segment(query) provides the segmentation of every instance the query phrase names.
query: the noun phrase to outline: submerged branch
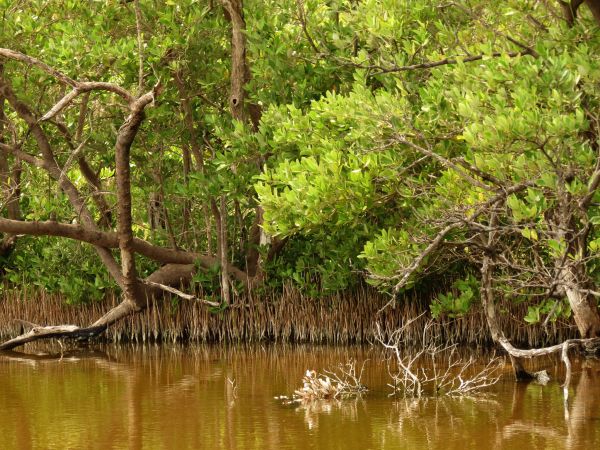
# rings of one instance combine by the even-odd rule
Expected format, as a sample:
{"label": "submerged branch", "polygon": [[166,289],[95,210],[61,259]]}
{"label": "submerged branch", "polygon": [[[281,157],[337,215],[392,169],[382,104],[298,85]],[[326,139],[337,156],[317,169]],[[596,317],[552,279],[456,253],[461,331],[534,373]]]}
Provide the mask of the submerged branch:
{"label": "submerged branch", "polygon": [[[391,354],[391,364],[388,360],[388,371],[393,383],[388,385],[393,389],[392,395],[421,398],[424,394],[456,396],[461,395],[469,395],[478,392],[498,382],[500,377],[500,369],[504,364],[504,360],[500,358],[493,358],[481,369],[476,369],[474,359],[470,358],[466,361],[459,357],[455,345],[447,346],[434,344],[429,333],[434,323],[430,320],[424,325],[419,347],[415,350],[409,350],[406,345],[406,340],[404,335],[408,328],[416,319],[408,320],[402,327],[393,332],[389,338],[385,338],[378,323],[375,339]],[[391,368],[395,364],[395,371]],[[427,364],[423,365],[426,360]]]}

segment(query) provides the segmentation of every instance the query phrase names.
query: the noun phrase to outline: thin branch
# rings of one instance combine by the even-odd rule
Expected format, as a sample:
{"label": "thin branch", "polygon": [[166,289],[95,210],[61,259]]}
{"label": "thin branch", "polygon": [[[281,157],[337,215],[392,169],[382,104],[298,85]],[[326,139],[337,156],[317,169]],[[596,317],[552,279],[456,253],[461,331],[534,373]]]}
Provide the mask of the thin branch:
{"label": "thin branch", "polygon": [[[484,203],[478,208],[468,217],[463,219],[459,219],[443,228],[422,252],[412,262],[403,272],[394,288],[395,294],[405,285],[412,274],[420,267],[422,263],[431,253],[437,249],[444,239],[451,231],[460,227],[467,221],[473,221],[484,213],[488,211],[491,206],[511,194],[526,189],[532,182],[524,182],[506,189],[501,192]],[[389,302],[381,309],[384,309],[392,303]]]}
{"label": "thin branch", "polygon": [[81,142],[85,125],[85,121],[87,114],[89,103],[89,99],[90,93],[85,93],[82,98],[80,108],[77,126],[76,131],[74,136],[74,140],[76,143]]}
{"label": "thin branch", "polygon": [[80,153],[86,144],[88,140],[84,140],[72,151],[67,160],[63,166],[61,173],[57,182],[59,186],[62,183],[65,176],[69,169],[69,168],[73,161]]}
{"label": "thin branch", "polygon": [[143,36],[141,27],[142,19],[142,15],[139,0],[135,0],[134,5],[136,21],[137,42],[138,48],[138,62],[139,66],[138,73],[138,92],[140,96],[144,89],[144,67],[143,44]]}
{"label": "thin branch", "polygon": [[[471,170],[475,169],[471,165],[465,164],[457,165],[452,160],[448,159],[429,149],[416,144],[413,142],[406,139],[402,136],[400,136],[394,139],[397,143],[406,145],[419,152],[437,160],[446,167],[455,170],[460,177],[464,179],[472,185],[488,191],[494,189],[489,186],[474,178],[464,171],[466,170]],[[477,176],[483,172],[478,169],[475,171]],[[490,178],[491,176],[485,177]]]}
{"label": "thin branch", "polygon": [[31,57],[19,52],[4,48],[0,48],[0,56],[6,58],[16,60],[31,65],[35,66],[57,79],[61,82],[75,88],[78,86],[78,82],[59,71],[51,67],[45,63],[35,58]]}
{"label": "thin branch", "polygon": [[[458,221],[448,225],[439,232],[436,236],[419,256],[412,261],[408,268],[403,271],[403,275],[394,287],[394,292],[398,292],[407,282],[410,277],[421,265],[424,260],[434,251],[435,251],[447,235],[453,230],[462,226],[462,222]],[[384,309],[387,305],[386,305],[381,309]]]}
{"label": "thin branch", "polygon": [[298,16],[301,26],[303,32],[309,44],[316,53],[320,55],[321,51],[314,40],[310,34],[308,30],[306,13],[304,4],[304,0],[297,0]]}
{"label": "thin branch", "polygon": [[383,74],[425,69],[430,69],[446,65],[452,65],[460,62],[464,63],[482,60],[485,58],[497,58],[505,55],[511,58],[522,56],[535,56],[530,50],[525,50],[520,52],[509,52],[505,53],[501,52],[496,52],[489,54],[482,54],[464,57],[464,58],[455,57],[447,58],[437,61],[433,61],[410,65],[402,66],[393,66],[388,68],[374,67],[380,70],[372,73],[371,72],[370,77]]}
{"label": "thin branch", "polygon": [[193,295],[185,293],[179,290],[169,286],[162,284],[146,280],[140,280],[145,284],[155,287],[173,294],[186,300],[190,300],[206,304],[210,306],[216,307],[220,307],[221,305],[220,303],[211,301],[197,297]]}

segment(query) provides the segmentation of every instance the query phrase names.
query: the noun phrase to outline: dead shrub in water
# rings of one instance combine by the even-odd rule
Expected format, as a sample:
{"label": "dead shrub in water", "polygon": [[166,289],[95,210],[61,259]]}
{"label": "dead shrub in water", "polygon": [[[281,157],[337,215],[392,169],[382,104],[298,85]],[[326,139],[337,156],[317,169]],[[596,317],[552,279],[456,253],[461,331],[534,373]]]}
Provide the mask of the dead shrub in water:
{"label": "dead shrub in water", "polygon": [[388,384],[393,390],[392,395],[419,398],[426,394],[437,396],[442,395],[470,395],[494,384],[499,380],[504,362],[503,358],[492,357],[484,367],[477,367],[476,361],[472,356],[465,360],[458,353],[456,344],[447,346],[435,344],[430,332],[433,325],[433,321],[429,321],[425,324],[417,349],[407,347],[407,341],[404,335],[410,324],[422,316],[406,322],[403,326],[395,331],[386,339],[377,324],[376,340],[391,354],[388,360],[388,370],[393,383]]}
{"label": "dead shrub in water", "polygon": [[326,370],[324,374],[319,374],[313,370],[307,370],[303,379],[303,386],[295,391],[292,397],[282,396],[276,398],[284,401],[284,403],[308,403],[318,400],[337,400],[362,397],[368,390],[361,382],[364,369],[364,362],[359,372],[355,360],[349,360],[347,363],[339,365],[337,371],[330,371]]}

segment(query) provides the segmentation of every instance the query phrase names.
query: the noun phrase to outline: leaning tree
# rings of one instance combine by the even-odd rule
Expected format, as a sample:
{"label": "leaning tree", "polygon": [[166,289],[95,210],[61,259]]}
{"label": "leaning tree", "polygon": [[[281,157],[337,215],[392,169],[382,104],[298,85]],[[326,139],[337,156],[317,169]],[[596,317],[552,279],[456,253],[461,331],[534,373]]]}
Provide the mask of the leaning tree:
{"label": "leaning tree", "polygon": [[[98,335],[113,323],[142,310],[168,293],[214,306],[230,302],[232,284],[247,290],[263,280],[259,266],[260,210],[242,247],[241,268],[233,264],[228,249],[229,204],[234,203],[237,227],[245,227],[239,200],[230,201],[231,191],[216,192],[210,177],[220,177],[208,166],[207,159],[217,159],[215,147],[220,139],[199,128],[192,101],[198,98],[210,109],[225,113],[222,92],[228,92],[231,115],[222,122],[257,122],[260,111],[244,98],[249,75],[246,55],[245,24],[241,0],[228,0],[202,11],[192,2],[165,9],[156,15],[156,28],[151,26],[150,10],[144,10],[140,3],[107,5],[102,15],[70,5],[65,11],[37,11],[48,16],[48,26],[75,39],[56,51],[51,31],[43,44],[59,55],[60,63],[55,65],[13,49],[0,48],[0,178],[3,193],[1,207],[8,214],[0,219],[1,250],[3,257],[13,252],[18,236],[56,236],[90,244],[122,292],[122,302],[89,326],[34,326],[26,333],[0,345],[0,349],[10,349],[29,341],[52,337],[88,337]],[[158,164],[168,164],[168,152],[177,152],[177,163],[183,161],[183,200],[174,206],[183,214],[176,224],[166,204],[164,173],[150,164],[152,152]],[[225,75],[230,81],[230,90],[225,84],[214,101],[210,94],[196,93],[191,71],[206,63],[188,59],[191,50],[218,53],[218,63],[211,67],[219,84]],[[43,49],[38,40],[46,32],[17,4],[6,10],[14,34],[22,36],[18,48]],[[176,289],[189,283],[197,272],[216,268],[221,272],[221,303],[199,298]],[[60,205],[43,220],[25,220],[18,204],[45,191],[38,183],[48,184],[48,199]],[[139,236],[149,235],[135,220],[136,209],[143,203],[134,198],[140,183],[148,184],[147,177],[155,184],[146,215],[153,234],[156,227],[162,232],[155,244]],[[141,277],[139,258],[152,262],[153,271]],[[87,48],[98,59],[82,64],[83,55],[74,52]],[[128,20],[123,27],[105,30],[109,21]],[[127,50],[135,52],[137,66],[128,67]],[[195,215],[199,215],[206,234],[191,229],[197,225]],[[196,205],[191,194],[201,193],[206,204]],[[169,130],[164,142],[155,142],[163,128]],[[87,38],[98,42],[98,48],[86,47]],[[84,71],[85,82],[69,75]],[[77,14],[76,20],[68,24],[68,14]],[[250,197],[245,208],[251,211],[254,200]],[[195,191],[189,186],[194,182],[203,186]],[[25,182],[21,176],[23,171],[29,176]],[[207,32],[211,39],[201,39]],[[101,81],[87,81],[95,76]]]}

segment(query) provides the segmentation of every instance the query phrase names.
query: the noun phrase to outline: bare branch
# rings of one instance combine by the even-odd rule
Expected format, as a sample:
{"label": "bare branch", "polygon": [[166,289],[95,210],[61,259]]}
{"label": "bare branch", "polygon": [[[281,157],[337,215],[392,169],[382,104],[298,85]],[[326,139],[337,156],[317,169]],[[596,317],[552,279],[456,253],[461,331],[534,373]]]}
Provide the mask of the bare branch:
{"label": "bare branch", "polygon": [[63,83],[76,88],[78,84],[78,82],[59,71],[51,67],[45,63],[33,57],[28,56],[20,52],[4,48],[0,48],[0,56],[6,58],[11,59],[35,66],[57,79]]}
{"label": "bare branch", "polygon": [[[531,182],[524,182],[505,189],[484,203],[466,218],[457,220],[449,224],[437,233],[435,237],[427,246],[411,263],[403,272],[394,288],[394,292],[398,292],[407,282],[410,277],[421,265],[424,260],[437,249],[449,233],[463,225],[467,222],[473,221],[489,210],[491,206],[513,193],[521,191],[532,185]],[[383,309],[390,304],[383,306]]]}
{"label": "bare branch", "polygon": [[[466,169],[476,173],[477,177],[482,172],[470,165],[462,163],[460,167],[451,160],[442,156],[435,152],[429,149],[419,145],[399,135],[395,140],[397,143],[406,145],[421,153],[437,160],[446,167],[455,170],[460,177],[464,179],[472,185],[485,190],[491,190],[494,189],[471,176],[464,170]],[[490,176],[485,177],[490,179]]]}
{"label": "bare branch", "polygon": [[40,118],[40,122],[49,120],[55,116],[67,106],[74,99],[78,96],[80,92],[78,88],[75,88],[63,97],[45,114]]}
{"label": "bare branch", "polygon": [[[88,243],[97,246],[107,248],[118,248],[118,240],[115,232],[98,230],[79,225],[61,223],[53,221],[23,221],[0,218],[0,231],[16,234],[23,234],[35,236],[53,236],[64,237]],[[133,247],[135,252],[162,263],[185,264],[199,264],[206,269],[220,265],[219,258],[204,254],[160,247],[138,238],[133,238]],[[245,283],[249,281],[245,272],[230,264],[228,270],[237,280]]]}
{"label": "bare branch", "polygon": [[490,54],[484,54],[462,57],[455,57],[447,58],[437,61],[420,63],[411,65],[401,66],[394,66],[386,68],[375,67],[379,70],[370,74],[371,77],[377,75],[402,72],[415,70],[430,69],[446,65],[452,65],[460,62],[464,63],[478,61],[487,58],[497,58],[505,55],[511,58],[523,56],[535,56],[530,50],[525,50],[520,52],[509,52],[505,53],[501,52],[494,52]]}
{"label": "bare branch", "polygon": [[73,87],[73,91],[70,92],[57,103],[41,120],[47,120],[54,116],[70,103],[75,97],[81,93],[96,90],[105,90],[117,94],[126,100],[128,104],[136,100],[128,91],[117,85],[105,82],[81,82],[73,79],[43,62],[35,58],[10,49],[0,48],[0,57],[3,57],[23,62],[37,67],[55,78],[59,81]]}
{"label": "bare branch", "polygon": [[190,300],[206,304],[210,306],[217,307],[221,306],[220,303],[211,301],[197,297],[193,295],[187,294],[175,288],[158,283],[147,280],[142,280],[143,283],[160,289],[168,292],[173,294],[186,300]]}
{"label": "bare branch", "polygon": [[312,37],[308,30],[307,20],[304,2],[303,0],[297,0],[298,17],[303,32],[309,44],[316,53],[320,55],[321,51]]}
{"label": "bare branch", "polygon": [[[392,355],[393,364],[388,364],[388,371],[392,379],[392,384],[388,385],[394,389],[392,395],[399,395],[413,397],[420,397],[427,393],[434,395],[468,395],[481,390],[496,383],[500,377],[500,370],[503,365],[502,359],[492,358],[484,368],[475,370],[474,361],[471,357],[466,361],[459,357],[456,350],[456,346],[447,346],[435,344],[430,333],[433,323],[430,319],[422,326],[423,330],[417,349],[413,349],[414,341],[407,345],[405,334],[409,326],[420,316],[406,322],[403,326],[393,332],[389,338],[385,339],[378,322],[375,339]],[[396,370],[391,370],[394,364]]]}

